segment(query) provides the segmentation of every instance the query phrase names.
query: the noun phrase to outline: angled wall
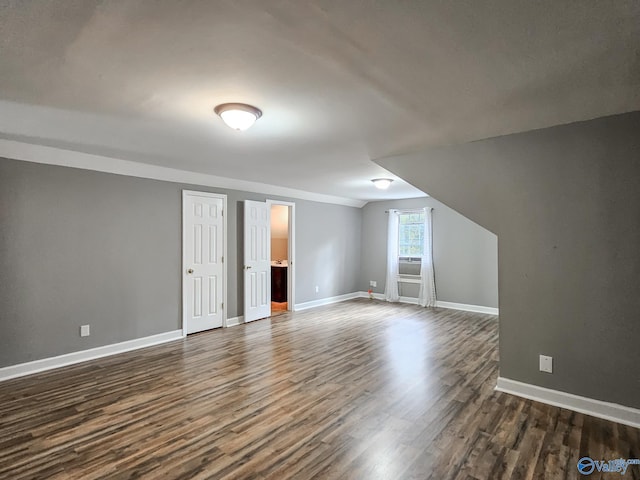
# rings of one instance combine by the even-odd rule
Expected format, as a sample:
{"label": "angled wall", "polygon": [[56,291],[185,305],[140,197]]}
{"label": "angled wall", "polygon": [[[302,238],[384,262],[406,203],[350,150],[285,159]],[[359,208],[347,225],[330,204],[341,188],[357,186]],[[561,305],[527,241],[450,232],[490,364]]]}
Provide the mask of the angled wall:
{"label": "angled wall", "polygon": [[[498,235],[500,327],[500,375],[506,378],[636,408],[640,407],[640,224],[640,112],[620,115],[436,149],[376,161],[381,165]],[[538,372],[538,354],[554,357],[554,374]]]}

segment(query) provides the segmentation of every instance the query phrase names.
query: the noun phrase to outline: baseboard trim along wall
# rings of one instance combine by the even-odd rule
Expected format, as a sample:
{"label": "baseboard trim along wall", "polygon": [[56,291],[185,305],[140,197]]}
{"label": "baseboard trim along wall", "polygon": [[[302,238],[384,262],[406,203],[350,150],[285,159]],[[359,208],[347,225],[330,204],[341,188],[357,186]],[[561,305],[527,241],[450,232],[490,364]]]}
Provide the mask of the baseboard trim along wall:
{"label": "baseboard trim along wall", "polygon": [[244,323],[244,316],[238,316],[236,317],[228,318],[226,321],[226,327],[230,327],[239,325],[243,323]]}
{"label": "baseboard trim along wall", "polygon": [[24,363],[0,368],[0,381],[8,380],[14,378],[33,374],[86,361],[160,344],[185,338],[181,329],[113,344],[47,358]]}
{"label": "baseboard trim along wall", "polygon": [[355,292],[351,293],[315,300],[294,305],[294,311],[299,311],[320,306],[327,305],[361,297],[363,293],[366,295],[366,292],[365,292]]}
{"label": "baseboard trim along wall", "polygon": [[471,312],[488,314],[495,315],[499,315],[499,310],[498,308],[482,306],[466,304],[457,303],[451,302],[437,301],[437,307],[453,309],[467,311]]}
{"label": "baseboard trim along wall", "polygon": [[[369,298],[368,292],[361,291],[342,295],[320,299],[295,305],[294,310],[298,311],[348,300],[356,298]],[[448,302],[437,301],[437,307],[480,313],[495,315],[499,315],[499,309],[497,308],[474,305]],[[414,297],[403,297],[400,297],[400,303],[413,304],[418,305],[418,299]],[[377,300],[385,300],[384,294],[374,293],[373,298]]]}
{"label": "baseboard trim along wall", "polygon": [[[482,313],[494,315],[499,315],[499,309],[497,308],[474,305],[449,302],[437,301],[436,306],[440,308],[445,308],[466,311],[477,313]],[[399,302],[402,303],[413,304],[418,305],[418,298],[414,297],[407,297],[401,296]],[[377,293],[373,293],[373,298],[377,300],[385,300],[384,294]],[[369,294],[366,292],[359,292],[359,297],[364,298],[369,298]]]}
{"label": "baseboard trim along wall", "polygon": [[634,408],[559,391],[550,389],[505,378],[499,376],[495,390],[558,407],[567,409],[592,416],[638,428],[640,428],[640,410]]}

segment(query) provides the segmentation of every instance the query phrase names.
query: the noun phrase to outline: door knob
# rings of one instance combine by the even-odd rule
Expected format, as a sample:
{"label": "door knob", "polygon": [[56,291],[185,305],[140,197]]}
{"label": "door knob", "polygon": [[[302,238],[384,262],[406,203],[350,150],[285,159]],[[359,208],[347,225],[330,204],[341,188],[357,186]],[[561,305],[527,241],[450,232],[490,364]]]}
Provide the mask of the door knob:
{"label": "door knob", "polygon": [[194,272],[194,270],[190,268],[190,269],[187,270],[188,275],[189,274],[193,274]]}
{"label": "door knob", "polygon": [[245,270],[246,268],[247,270],[253,268],[250,266],[245,266]]}

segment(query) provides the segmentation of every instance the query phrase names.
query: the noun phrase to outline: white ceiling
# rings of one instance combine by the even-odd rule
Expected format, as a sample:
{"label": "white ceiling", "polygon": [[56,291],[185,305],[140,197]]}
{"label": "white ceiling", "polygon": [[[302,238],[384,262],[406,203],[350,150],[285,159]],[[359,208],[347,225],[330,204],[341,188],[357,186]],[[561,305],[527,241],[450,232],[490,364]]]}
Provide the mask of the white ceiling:
{"label": "white ceiling", "polygon": [[[0,137],[224,177],[235,178],[361,200],[418,196],[422,193],[399,178],[386,193],[375,189],[369,179],[391,175],[370,159],[410,152],[431,146],[463,142],[640,109],[640,2],[629,0],[602,2],[580,0],[408,1],[234,0],[222,1],[156,0],[118,1],[76,0],[0,0]],[[261,107],[265,115],[247,132],[231,131],[211,112],[215,105],[226,102],[246,102]]]}

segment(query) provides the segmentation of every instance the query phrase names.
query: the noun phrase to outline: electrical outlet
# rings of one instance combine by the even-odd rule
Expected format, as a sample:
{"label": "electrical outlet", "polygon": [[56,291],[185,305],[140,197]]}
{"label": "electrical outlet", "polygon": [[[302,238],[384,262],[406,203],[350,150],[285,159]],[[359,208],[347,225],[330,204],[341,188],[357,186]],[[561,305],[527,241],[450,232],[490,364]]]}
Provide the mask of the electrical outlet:
{"label": "electrical outlet", "polygon": [[370,280],[370,286],[373,287],[377,287],[377,281],[373,280]]}
{"label": "electrical outlet", "polygon": [[539,368],[540,372],[553,373],[553,358],[550,356],[540,355],[539,358]]}
{"label": "electrical outlet", "polygon": [[319,286],[315,286],[315,293],[319,293]]}
{"label": "electrical outlet", "polygon": [[80,335],[81,337],[85,337],[90,336],[90,325],[83,325],[81,326],[80,327]]}

